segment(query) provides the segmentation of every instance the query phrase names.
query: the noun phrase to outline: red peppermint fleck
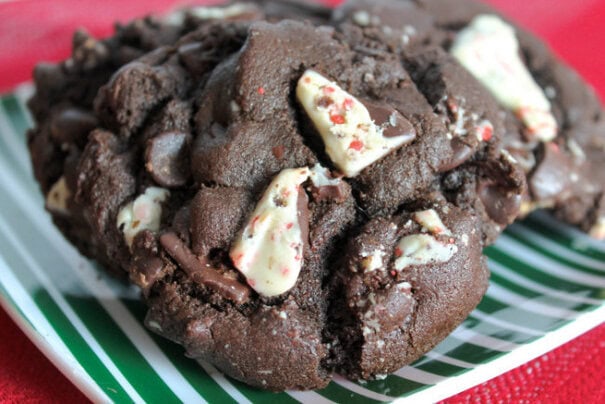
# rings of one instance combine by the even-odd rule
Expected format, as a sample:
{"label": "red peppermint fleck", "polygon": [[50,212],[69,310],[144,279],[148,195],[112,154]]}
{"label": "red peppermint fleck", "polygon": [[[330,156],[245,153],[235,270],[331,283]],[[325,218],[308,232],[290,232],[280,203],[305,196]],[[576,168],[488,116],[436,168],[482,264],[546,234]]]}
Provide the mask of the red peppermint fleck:
{"label": "red peppermint fleck", "polygon": [[458,109],[458,107],[456,103],[450,100],[448,100],[447,103],[447,105],[449,109],[452,113],[457,113]]}
{"label": "red peppermint fleck", "polygon": [[252,287],[254,288],[254,287],[256,283],[254,279],[247,279],[247,283]]}
{"label": "red peppermint fleck", "polygon": [[238,267],[241,265],[241,262],[243,258],[244,254],[242,253],[240,253],[233,259],[234,263],[235,266]]}
{"label": "red peppermint fleck", "polygon": [[391,270],[390,273],[394,278],[397,274],[398,273],[394,270]]}
{"label": "red peppermint fleck", "polygon": [[286,224],[286,229],[290,230],[290,228],[291,230],[294,224],[291,222]]}
{"label": "red peppermint fleck", "polygon": [[265,89],[263,87],[259,87],[257,90],[258,94],[263,95],[265,94]]}
{"label": "red peppermint fleck", "polygon": [[335,89],[333,87],[329,86],[324,86],[323,89],[324,94],[331,94],[335,92]]}
{"label": "red peppermint fleck", "polygon": [[396,247],[395,250],[395,256],[397,257],[401,257],[403,255],[403,251],[398,247]]}
{"label": "red peppermint fleck", "polygon": [[286,267],[284,267],[283,269],[282,267],[281,273],[284,277],[288,275],[290,271],[290,269]]}
{"label": "red peppermint fleck", "polygon": [[308,84],[311,83],[311,78],[309,77],[305,77],[304,80],[304,82]]}
{"label": "red peppermint fleck", "polygon": [[260,218],[258,215],[254,217],[251,223],[250,228],[251,226],[251,231],[253,232],[256,225]]}
{"label": "red peppermint fleck", "polygon": [[352,149],[358,151],[362,150],[364,146],[364,144],[362,141],[358,140],[354,140],[350,143],[349,148],[350,149]]}
{"label": "red peppermint fleck", "polygon": [[454,244],[455,243],[455,239],[453,238],[449,238],[449,240],[448,240],[450,244]]}
{"label": "red peppermint fleck", "polygon": [[493,135],[493,128],[490,124],[486,123],[484,123],[477,128],[477,134],[479,138],[483,141],[488,142],[486,141],[492,140],[491,139]]}
{"label": "red peppermint fleck", "polygon": [[331,122],[335,124],[344,124],[345,122],[345,117],[339,114],[331,114],[330,117]]}
{"label": "red peppermint fleck", "polygon": [[354,103],[353,99],[350,98],[346,98],[344,101],[342,106],[343,108],[344,109],[348,111],[352,109]]}
{"label": "red peppermint fleck", "polygon": [[297,261],[300,261],[302,258],[302,256],[298,254],[293,258]]}

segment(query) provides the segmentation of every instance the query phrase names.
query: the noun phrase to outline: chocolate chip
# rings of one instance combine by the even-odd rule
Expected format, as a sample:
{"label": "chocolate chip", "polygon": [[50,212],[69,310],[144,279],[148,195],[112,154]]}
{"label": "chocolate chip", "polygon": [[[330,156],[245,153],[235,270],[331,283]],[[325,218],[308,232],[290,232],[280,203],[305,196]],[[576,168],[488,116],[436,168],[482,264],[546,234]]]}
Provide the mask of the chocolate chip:
{"label": "chocolate chip", "polygon": [[445,164],[441,167],[439,167],[439,172],[446,172],[458,167],[468,160],[473,154],[473,149],[458,138],[454,138],[451,142],[451,145],[453,153],[451,159]]}
{"label": "chocolate chip", "polygon": [[330,201],[337,203],[342,203],[348,196],[347,187],[345,182],[341,181],[336,185],[327,185],[318,187],[314,186],[311,187],[311,196],[315,202]]}
{"label": "chocolate chip", "polygon": [[242,304],[248,301],[249,294],[249,288],[236,280],[225,277],[211,267],[203,260],[194,255],[190,250],[175,233],[165,233],[160,238],[160,243],[166,251],[192,279],[193,281],[204,285],[220,294],[224,297],[238,304]]}
{"label": "chocolate chip", "polygon": [[367,101],[363,101],[363,102],[375,124],[379,126],[383,129],[383,136],[389,137],[409,136],[409,142],[414,140],[416,136],[416,132],[412,124],[396,110],[389,106],[383,106]]}
{"label": "chocolate chip", "polygon": [[200,42],[192,42],[180,46],[178,49],[179,60],[189,72],[195,75],[202,75],[208,71],[214,62],[208,57],[207,52],[204,51],[203,44]]}
{"label": "chocolate chip", "polygon": [[77,108],[69,108],[64,110],[53,118],[50,127],[50,133],[54,140],[61,144],[66,143],[82,143],[86,141],[89,132],[98,126],[98,120],[91,112]]}
{"label": "chocolate chip", "polygon": [[190,176],[188,157],[189,153],[189,135],[181,132],[166,132],[153,138],[149,142],[145,154],[146,168],[156,182],[163,187],[177,187],[182,186],[186,183]]}
{"label": "chocolate chip", "polygon": [[565,198],[569,190],[569,175],[573,165],[569,158],[563,154],[557,145],[553,143],[546,143],[543,148],[543,157],[532,174],[529,183],[530,189],[533,197],[537,200],[548,200],[554,198]]}
{"label": "chocolate chip", "polygon": [[511,192],[506,188],[501,187],[496,184],[492,184],[485,182],[479,182],[478,187],[478,195],[489,217],[497,223],[504,225],[512,223],[519,213],[522,197],[521,195],[515,192]]}

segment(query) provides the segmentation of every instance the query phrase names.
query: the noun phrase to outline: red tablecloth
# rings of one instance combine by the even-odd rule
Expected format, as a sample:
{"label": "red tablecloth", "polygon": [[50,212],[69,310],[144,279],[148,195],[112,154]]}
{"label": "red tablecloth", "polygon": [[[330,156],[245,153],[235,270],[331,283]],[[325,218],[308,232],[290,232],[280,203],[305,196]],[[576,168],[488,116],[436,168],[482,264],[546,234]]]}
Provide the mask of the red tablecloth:
{"label": "red tablecloth", "polygon": [[[32,0],[10,1],[0,3],[0,91],[9,91],[15,84],[29,79],[29,71],[37,60],[58,60],[68,55],[71,33],[77,27],[84,26],[93,34],[103,36],[111,32],[112,22],[117,19],[124,21],[143,12],[164,10],[176,3],[187,3],[186,1],[164,0],[129,1],[117,0],[58,0],[50,1]],[[566,345],[499,377],[451,398],[448,402],[521,402],[605,403],[605,323]],[[577,69],[604,97],[605,93],[605,2],[601,0],[488,0],[502,10],[546,39],[561,56]],[[0,402],[85,402],[84,396],[63,377],[14,324],[0,308]],[[339,0],[326,0],[334,4]]]}

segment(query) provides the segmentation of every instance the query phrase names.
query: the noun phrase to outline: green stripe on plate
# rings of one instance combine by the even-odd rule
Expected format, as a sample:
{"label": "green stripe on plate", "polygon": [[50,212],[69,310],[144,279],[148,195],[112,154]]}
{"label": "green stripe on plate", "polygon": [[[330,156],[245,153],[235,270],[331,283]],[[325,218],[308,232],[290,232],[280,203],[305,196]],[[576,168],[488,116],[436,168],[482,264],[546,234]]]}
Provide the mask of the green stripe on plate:
{"label": "green stripe on plate", "polygon": [[[151,337],[161,350],[166,354],[169,359],[179,370],[196,391],[211,403],[231,403],[238,402],[225,392],[204,370],[196,361],[188,358],[184,355],[184,349],[179,345],[171,342],[150,332]],[[121,299],[124,304],[137,320],[142,324],[147,310],[145,305],[140,301]],[[280,401],[289,399],[289,396],[280,393],[279,397]]]}
{"label": "green stripe on plate", "polygon": [[3,98],[1,102],[14,128],[17,133],[25,133],[28,128],[29,130],[29,123],[25,115],[20,103],[14,95],[10,95]]}
{"label": "green stripe on plate", "polygon": [[[62,296],[95,339],[130,383],[145,401],[158,399],[167,400],[176,400],[176,396],[166,386],[144,359],[118,326],[109,317],[96,300],[90,297],[78,297],[67,294]],[[25,269],[29,266],[16,253],[17,246],[13,245],[0,231],[0,251],[4,257],[13,262],[12,268],[22,268],[16,275],[24,285],[31,285],[36,282],[35,275]],[[44,289],[32,291],[34,299],[44,314],[48,315],[47,308],[56,309],[49,321],[57,331],[58,334],[65,329],[65,321],[71,322],[62,316],[62,311]],[[20,224],[19,228],[12,226],[16,236],[27,234],[32,244],[36,242],[36,234],[24,219],[16,211],[7,218],[3,210],[3,217],[10,225],[11,219]],[[29,246],[25,247],[33,260],[39,265],[66,265],[50,252],[44,256],[44,262],[40,262],[40,257],[33,254]],[[35,299],[39,296],[45,297],[42,305]],[[71,326],[69,331],[78,332]]]}
{"label": "green stripe on plate", "polygon": [[497,246],[490,246],[485,251],[486,255],[491,259],[509,268],[513,268],[522,275],[536,281],[549,285],[569,294],[582,293],[587,297],[600,298],[601,288],[592,287],[585,285],[579,284],[551,273],[538,270],[531,266],[499,249]]}
{"label": "green stripe on plate", "polygon": [[427,385],[396,376],[392,375],[388,375],[384,380],[373,380],[362,383],[361,386],[381,394],[392,396],[404,396],[426,387]]}
{"label": "green stripe on plate", "polygon": [[472,315],[463,322],[464,326],[480,333],[484,335],[488,335],[503,340],[520,344],[524,344],[532,341],[538,337],[529,334],[504,328],[500,326],[479,320],[475,318]]}
{"label": "green stripe on plate", "polygon": [[[330,400],[340,403],[354,404],[377,403],[383,402],[385,401],[376,400],[356,394],[334,382],[331,382],[328,386],[322,389],[315,391],[320,395]],[[397,395],[396,393],[393,395]]]}
{"label": "green stripe on plate", "polygon": [[[77,360],[86,370],[93,379],[110,397],[118,399],[126,399],[128,395],[87,344],[46,290],[41,288],[31,291],[31,297],[42,314],[52,326],[54,330]],[[11,268],[21,268],[13,274],[24,285],[34,285],[35,281],[32,274],[27,270],[27,266],[11,247],[12,245],[2,232],[0,232],[0,254]]]}
{"label": "green stripe on plate", "polygon": [[475,364],[481,364],[485,362],[501,356],[506,352],[496,351],[491,349],[468,343],[453,336],[449,336],[446,340],[442,341],[434,350],[439,353],[452,358]]}
{"label": "green stripe on plate", "polygon": [[566,265],[577,270],[599,276],[605,275],[605,272],[580,264],[582,263],[575,262],[568,260],[556,253],[556,250],[549,250],[528,238],[521,232],[512,230],[506,232],[508,236],[522,243],[526,246],[530,247],[537,252],[556,261]]}
{"label": "green stripe on plate", "polygon": [[122,387],[85,342],[80,334],[73,326],[46,290],[39,290],[32,295],[33,299],[70,351],[91,377],[111,399],[117,402],[127,402],[132,401],[130,397]]}
{"label": "green stripe on plate", "polygon": [[598,260],[605,261],[605,244],[604,246],[604,250],[599,250],[592,247],[588,244],[583,243],[577,239],[566,234],[558,230],[557,226],[553,224],[536,217],[535,215],[531,215],[522,222],[522,224],[541,234],[545,237],[581,254]]}

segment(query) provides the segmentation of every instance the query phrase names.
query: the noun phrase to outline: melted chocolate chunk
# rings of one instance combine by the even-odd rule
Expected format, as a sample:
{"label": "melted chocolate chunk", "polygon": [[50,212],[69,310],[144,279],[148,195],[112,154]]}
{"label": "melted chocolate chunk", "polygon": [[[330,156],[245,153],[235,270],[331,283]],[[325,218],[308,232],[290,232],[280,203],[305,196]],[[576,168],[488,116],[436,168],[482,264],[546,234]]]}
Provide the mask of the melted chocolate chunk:
{"label": "melted chocolate chunk", "polygon": [[376,125],[380,126],[383,130],[383,135],[386,137],[406,137],[406,144],[412,142],[416,137],[416,131],[414,127],[403,115],[393,108],[389,106],[382,106],[372,102],[364,101],[363,103],[369,111],[371,117],[374,121]]}
{"label": "melted chocolate chunk", "polygon": [[76,143],[80,145],[84,143],[89,132],[98,127],[98,120],[92,112],[77,108],[68,108],[55,116],[51,123],[50,132],[51,136],[59,143]]}
{"label": "melted chocolate chunk", "polygon": [[448,163],[441,167],[440,166],[439,172],[446,172],[454,169],[458,167],[464,163],[471,158],[474,153],[473,148],[468,145],[458,138],[454,138],[451,142],[451,146],[453,151],[452,157]]}
{"label": "melted chocolate chunk", "polygon": [[249,288],[243,284],[236,280],[225,277],[212,268],[203,260],[194,255],[175,233],[165,233],[160,238],[160,243],[166,251],[194,281],[214,290],[233,302],[237,304],[243,304],[247,302],[249,298]]}
{"label": "melted chocolate chunk", "polygon": [[146,168],[156,182],[163,187],[178,187],[186,184],[190,176],[189,163],[189,152],[190,134],[179,132],[166,132],[155,137],[149,141],[145,154]]}
{"label": "melted chocolate chunk", "polygon": [[505,225],[512,223],[519,213],[522,199],[522,195],[518,193],[494,184],[479,182],[478,193],[479,197],[483,204],[488,215],[498,224]]}
{"label": "melted chocolate chunk", "polygon": [[572,169],[572,164],[568,156],[563,154],[559,146],[553,143],[549,143],[543,146],[543,157],[531,175],[529,183],[531,192],[533,197],[539,200],[554,201],[560,199],[564,199],[566,194],[570,192],[569,175]]}

